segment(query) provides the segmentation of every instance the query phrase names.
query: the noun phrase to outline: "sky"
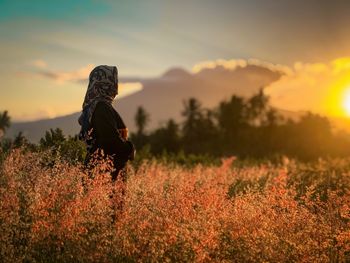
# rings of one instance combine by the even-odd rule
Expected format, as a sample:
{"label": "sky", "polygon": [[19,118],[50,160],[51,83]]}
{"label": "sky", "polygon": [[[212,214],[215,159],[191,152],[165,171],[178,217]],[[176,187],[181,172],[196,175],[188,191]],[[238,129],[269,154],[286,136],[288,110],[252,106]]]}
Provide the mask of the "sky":
{"label": "sky", "polygon": [[[0,111],[7,110],[14,121],[21,121],[55,117],[79,111],[86,91],[86,78],[93,67],[100,64],[117,65],[121,80],[131,77],[156,77],[174,66],[196,71],[199,65],[229,64],[232,60],[255,60],[281,65],[289,69],[289,73],[266,89],[274,104],[292,110],[312,110],[323,114],[346,115],[344,108],[350,103],[350,77],[350,37],[348,33],[350,1],[302,0],[196,0],[151,0],[147,1],[77,0],[46,1],[42,0],[0,0]],[[141,89],[140,83],[122,83],[120,89],[121,96]]]}

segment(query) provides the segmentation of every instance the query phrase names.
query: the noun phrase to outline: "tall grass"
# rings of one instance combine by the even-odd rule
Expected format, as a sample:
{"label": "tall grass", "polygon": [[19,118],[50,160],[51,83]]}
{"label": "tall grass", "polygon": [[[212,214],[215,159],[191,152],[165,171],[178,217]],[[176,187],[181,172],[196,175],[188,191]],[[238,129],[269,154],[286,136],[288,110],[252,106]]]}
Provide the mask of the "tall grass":
{"label": "tall grass", "polygon": [[[7,156],[3,162],[0,174],[0,262],[9,262],[193,262],[336,262],[349,260],[350,240],[350,197],[349,193],[350,181],[348,169],[350,162],[345,160],[321,161],[309,166],[286,159],[283,165],[266,164],[253,167],[234,167],[234,158],[225,159],[220,166],[185,168],[152,162],[142,164],[136,172],[129,168],[127,182],[111,182],[107,163],[101,164],[87,174],[82,167],[74,166],[46,154],[28,153],[17,150]],[[121,194],[126,189],[125,195]]]}

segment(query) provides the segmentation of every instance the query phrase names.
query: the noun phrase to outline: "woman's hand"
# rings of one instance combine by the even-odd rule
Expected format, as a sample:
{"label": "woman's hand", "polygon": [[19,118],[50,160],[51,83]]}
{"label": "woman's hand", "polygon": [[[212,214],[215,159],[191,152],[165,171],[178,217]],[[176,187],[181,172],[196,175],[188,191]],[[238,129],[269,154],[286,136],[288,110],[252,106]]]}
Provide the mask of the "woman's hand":
{"label": "woman's hand", "polygon": [[125,140],[129,139],[128,138],[128,129],[126,128],[122,128],[124,129],[118,129],[118,131],[121,137]]}

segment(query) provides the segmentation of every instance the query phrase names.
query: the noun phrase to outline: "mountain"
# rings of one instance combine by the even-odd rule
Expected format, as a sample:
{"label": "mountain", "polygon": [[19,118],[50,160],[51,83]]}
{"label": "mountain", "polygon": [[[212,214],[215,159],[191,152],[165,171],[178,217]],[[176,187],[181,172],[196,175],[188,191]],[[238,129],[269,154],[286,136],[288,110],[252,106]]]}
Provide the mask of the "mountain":
{"label": "mountain", "polygon": [[[151,120],[148,126],[149,131],[156,128],[170,118],[181,121],[181,114],[183,107],[183,101],[192,97],[196,98],[201,102],[203,107],[212,108],[218,105],[219,102],[225,99],[229,99],[233,94],[240,96],[251,96],[261,88],[279,79],[283,73],[262,66],[250,65],[243,67],[238,67],[233,70],[218,66],[214,68],[203,69],[197,73],[192,73],[180,68],[173,68],[167,71],[162,75],[156,78],[143,79],[131,78],[135,81],[141,82],[143,86],[142,90],[121,99],[117,98],[113,105],[120,114],[131,131],[135,130],[134,117],[138,106],[143,106],[150,115]],[[73,114],[56,118],[30,122],[14,123],[8,131],[8,136],[13,136],[22,130],[25,136],[30,140],[36,142],[43,136],[46,130],[58,127],[62,129],[66,135],[72,135],[78,133],[80,128],[77,122],[80,113],[73,113]]]}
{"label": "mountain", "polygon": [[34,142],[38,142],[45,132],[51,128],[57,128],[57,127],[61,128],[66,135],[73,135],[79,133],[79,126],[77,120],[81,113],[74,113],[72,114],[55,118],[28,122],[16,122],[11,125],[10,129],[6,132],[8,137],[13,137],[21,131],[23,132],[24,136],[26,136],[30,141]]}
{"label": "mountain", "polygon": [[138,106],[142,106],[150,113],[151,121],[148,128],[153,129],[170,118],[177,120],[181,120],[181,112],[183,109],[183,101],[192,97],[196,98],[201,102],[204,107],[211,108],[217,106],[220,101],[230,98],[234,94],[241,96],[251,96],[261,88],[279,79],[281,73],[272,71],[267,69],[260,71],[256,68],[247,66],[247,67],[234,70],[225,69],[221,67],[205,70],[195,74],[190,73],[180,69],[173,69],[168,71],[159,78],[142,80],[143,89],[139,92],[115,102],[114,106],[124,118],[128,126],[131,130],[135,129],[133,119]]}

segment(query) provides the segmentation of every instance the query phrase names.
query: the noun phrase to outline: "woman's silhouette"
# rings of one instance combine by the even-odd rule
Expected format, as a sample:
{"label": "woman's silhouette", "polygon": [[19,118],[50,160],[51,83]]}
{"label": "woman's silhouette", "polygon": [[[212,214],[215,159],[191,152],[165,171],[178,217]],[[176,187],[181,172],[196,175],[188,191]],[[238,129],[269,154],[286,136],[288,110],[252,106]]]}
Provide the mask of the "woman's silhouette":
{"label": "woman's silhouette", "polygon": [[[102,156],[112,158],[113,164],[112,179],[115,181],[121,173],[128,160],[133,159],[135,152],[133,144],[127,140],[127,129],[121,117],[112,106],[112,102],[118,93],[118,72],[116,66],[110,66],[102,65],[94,68],[91,72],[89,78],[89,83],[82,108],[82,113],[79,119],[79,123],[82,127],[79,135],[80,139],[84,141],[87,147],[87,156],[84,163],[88,166],[96,155],[100,157]],[[122,179],[125,180],[124,174]]]}

